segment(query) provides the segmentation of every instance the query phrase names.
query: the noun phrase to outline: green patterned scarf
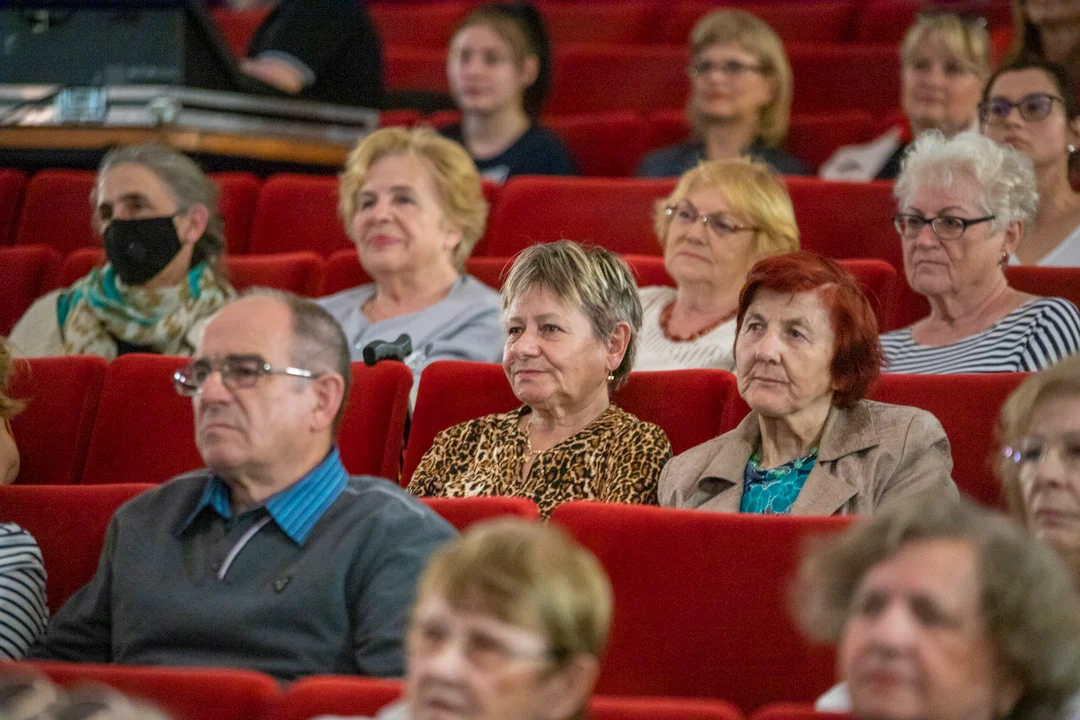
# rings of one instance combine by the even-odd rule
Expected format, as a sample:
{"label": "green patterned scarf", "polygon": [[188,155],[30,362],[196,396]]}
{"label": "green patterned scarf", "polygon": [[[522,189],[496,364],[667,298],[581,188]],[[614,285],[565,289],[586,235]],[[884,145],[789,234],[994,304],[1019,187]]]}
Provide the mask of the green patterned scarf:
{"label": "green patterned scarf", "polygon": [[235,292],[227,281],[216,274],[210,265],[202,263],[188,271],[185,281],[175,286],[154,290],[139,286],[127,286],[120,281],[109,264],[93,270],[60,295],[57,305],[58,319],[62,331],[65,353],[69,355],[85,354],[101,356],[110,360],[117,356],[117,339],[169,355],[191,355],[195,350],[188,341],[187,334],[195,323],[209,316],[233,299]]}

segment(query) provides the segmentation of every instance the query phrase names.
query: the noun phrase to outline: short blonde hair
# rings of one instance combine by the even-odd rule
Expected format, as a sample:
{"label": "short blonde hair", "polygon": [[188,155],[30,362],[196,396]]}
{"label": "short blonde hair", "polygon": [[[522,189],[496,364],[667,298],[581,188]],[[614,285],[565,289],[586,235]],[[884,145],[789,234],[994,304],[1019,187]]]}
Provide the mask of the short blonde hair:
{"label": "short blonde hair", "polygon": [[1043,401],[1057,396],[1074,395],[1080,396],[1080,356],[1071,356],[1051,367],[1031,375],[1008,397],[1001,410],[996,430],[999,451],[993,468],[1001,482],[1009,511],[1016,520],[1027,527],[1027,513],[1019,481],[1019,472],[1016,460],[1019,441],[1028,431],[1035,408]]}
{"label": "short blonde hair", "polygon": [[554,663],[560,667],[581,654],[600,657],[606,644],[613,611],[611,586],[602,565],[590,552],[579,545],[557,526],[512,518],[502,518],[474,525],[460,538],[441,547],[433,556],[418,584],[417,606],[428,597],[439,596],[456,610],[487,614],[507,623],[536,632],[549,642]]}
{"label": "short blonde hair", "polygon": [[813,639],[833,643],[842,640],[851,616],[855,596],[870,569],[896,555],[908,543],[933,540],[957,540],[969,543],[974,552],[979,582],[979,608],[999,669],[1019,679],[1024,694],[1009,716],[1014,720],[1032,720],[1055,716],[1080,687],[1080,609],[1072,578],[1060,560],[1049,548],[1024,533],[1023,529],[1009,519],[964,499],[946,500],[936,497],[899,504],[858,522],[847,531],[817,544],[803,561],[791,594],[792,607],[804,632]]}
{"label": "short blonde hair", "polygon": [[903,65],[910,67],[916,60],[919,48],[923,42],[933,37],[941,40],[952,55],[956,57],[966,70],[985,80],[990,72],[990,40],[985,22],[967,21],[952,13],[932,13],[919,16],[906,33],[900,49],[900,58]]}
{"label": "short blonde hair", "polygon": [[372,165],[388,156],[403,155],[419,159],[430,172],[446,222],[463,235],[453,254],[453,263],[460,271],[484,231],[489,206],[484,198],[480,177],[472,159],[460,145],[442,137],[428,127],[411,128],[391,127],[377,130],[362,140],[349,154],[339,184],[339,212],[348,234],[356,209],[356,196],[366,181],[366,176]]}
{"label": "short blonde hair", "polygon": [[[793,94],[793,75],[782,41],[778,35],[767,23],[747,11],[724,9],[714,11],[706,15],[697,22],[690,35],[691,54],[695,58],[706,49],[719,44],[734,43],[755,56],[764,74],[771,76],[776,84],[774,98],[761,111],[758,135],[766,145],[775,146],[782,144],[787,135]],[[692,93],[689,109],[691,123],[699,133],[703,130],[700,114],[695,107]]]}
{"label": "short blonde hair", "polygon": [[516,256],[501,291],[504,313],[531,289],[542,287],[552,292],[561,303],[570,308],[580,308],[589,319],[595,336],[601,342],[606,342],[620,322],[626,322],[631,327],[631,336],[621,363],[613,373],[614,378],[609,387],[613,391],[624,384],[634,363],[643,314],[637,286],[629,266],[618,254],[598,246],[584,246],[568,240],[530,246]]}
{"label": "short blonde hair", "polygon": [[654,212],[654,228],[660,245],[664,247],[672,219],[667,208],[677,207],[695,188],[706,187],[722,194],[733,213],[755,228],[753,240],[755,250],[759,258],[799,251],[800,236],[790,196],[781,178],[765,163],[749,159],[732,159],[728,160],[702,162],[682,175],[672,193],[666,198],[657,201]]}

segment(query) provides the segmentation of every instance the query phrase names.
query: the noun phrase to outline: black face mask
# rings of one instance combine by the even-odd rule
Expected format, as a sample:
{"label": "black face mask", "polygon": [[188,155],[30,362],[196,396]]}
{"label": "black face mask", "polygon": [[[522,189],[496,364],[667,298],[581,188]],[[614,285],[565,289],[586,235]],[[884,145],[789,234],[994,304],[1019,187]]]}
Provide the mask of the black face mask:
{"label": "black face mask", "polygon": [[182,248],[172,216],[150,218],[127,220],[111,220],[103,233],[103,237],[106,256],[120,279],[127,285],[143,285],[163,270]]}

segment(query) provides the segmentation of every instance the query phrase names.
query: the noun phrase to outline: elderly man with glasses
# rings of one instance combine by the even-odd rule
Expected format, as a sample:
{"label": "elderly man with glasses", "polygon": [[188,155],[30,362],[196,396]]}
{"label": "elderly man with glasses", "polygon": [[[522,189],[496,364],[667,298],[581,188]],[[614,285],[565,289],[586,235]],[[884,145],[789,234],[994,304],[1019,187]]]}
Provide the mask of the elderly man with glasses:
{"label": "elderly man with glasses", "polygon": [[400,675],[403,671],[403,636],[416,582],[435,548],[456,533],[445,521],[387,480],[347,475],[334,441],[351,380],[347,342],[333,318],[314,303],[283,293],[265,292],[241,299],[221,310],[210,322],[190,365],[175,374],[177,393],[193,399],[196,444],[207,468],[184,474],[122,506],[111,520],[96,576],[60,609],[30,656],[41,659],[146,665],[221,666],[258,670],[284,680],[320,673],[355,673],[372,676]]}

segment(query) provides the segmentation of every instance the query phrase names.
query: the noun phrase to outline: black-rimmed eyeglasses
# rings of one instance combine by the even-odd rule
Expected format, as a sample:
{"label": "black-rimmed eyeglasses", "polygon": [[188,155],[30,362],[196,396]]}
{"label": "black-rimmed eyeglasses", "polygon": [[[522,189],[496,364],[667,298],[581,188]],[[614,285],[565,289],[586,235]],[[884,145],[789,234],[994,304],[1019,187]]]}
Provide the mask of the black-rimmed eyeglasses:
{"label": "black-rimmed eyeglasses", "polygon": [[254,387],[262,376],[269,375],[284,375],[307,379],[319,378],[323,373],[293,367],[275,368],[258,355],[230,355],[218,361],[198,359],[174,373],[173,380],[175,389],[179,395],[187,397],[198,395],[202,390],[204,384],[215,371],[220,372],[222,382],[229,390],[246,389]]}
{"label": "black-rimmed eyeglasses", "polygon": [[928,223],[934,233],[940,240],[951,241],[961,239],[968,227],[994,220],[997,216],[993,215],[971,219],[947,215],[941,215],[931,218],[926,218],[919,215],[901,213],[894,216],[894,225],[901,236],[907,239],[916,239]]}
{"label": "black-rimmed eyeglasses", "polygon": [[1022,120],[1029,122],[1038,122],[1046,119],[1050,115],[1055,101],[1065,106],[1065,102],[1062,98],[1045,93],[1031,93],[1022,98],[1019,102],[1014,103],[1005,98],[996,97],[984,102],[980,103],[978,107],[980,120],[984,124],[1004,124],[1014,108],[1018,108]]}

